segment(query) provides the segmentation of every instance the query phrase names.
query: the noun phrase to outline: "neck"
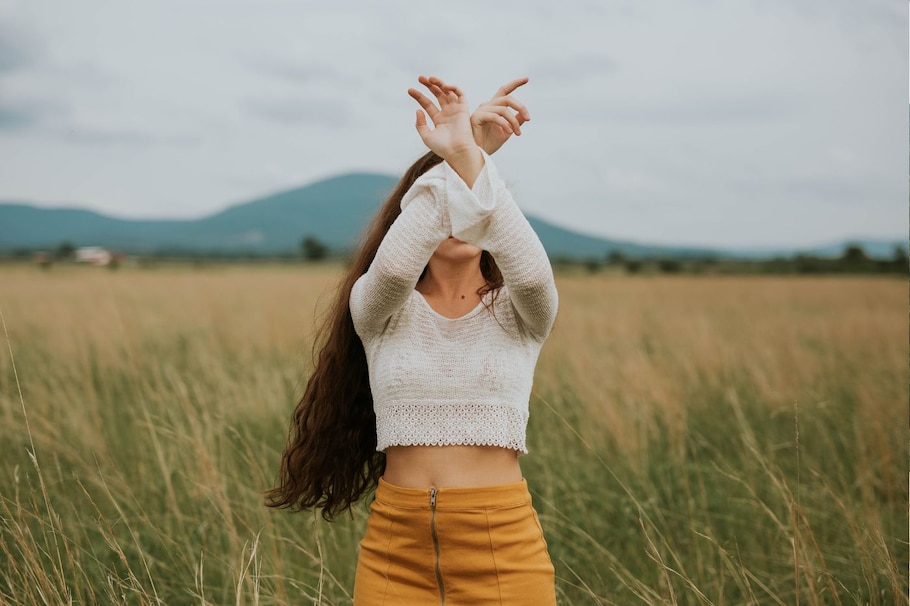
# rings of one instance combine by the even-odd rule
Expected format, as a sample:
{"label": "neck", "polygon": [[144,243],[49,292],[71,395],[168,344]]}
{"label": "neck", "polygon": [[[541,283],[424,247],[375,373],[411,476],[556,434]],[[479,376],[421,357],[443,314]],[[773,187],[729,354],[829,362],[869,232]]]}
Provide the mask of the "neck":
{"label": "neck", "polygon": [[426,274],[417,285],[417,290],[425,295],[430,295],[436,298],[446,300],[458,300],[476,296],[478,291],[485,285],[486,281],[481,271],[478,259],[472,259],[465,262],[454,262],[437,259],[431,259],[428,265]]}

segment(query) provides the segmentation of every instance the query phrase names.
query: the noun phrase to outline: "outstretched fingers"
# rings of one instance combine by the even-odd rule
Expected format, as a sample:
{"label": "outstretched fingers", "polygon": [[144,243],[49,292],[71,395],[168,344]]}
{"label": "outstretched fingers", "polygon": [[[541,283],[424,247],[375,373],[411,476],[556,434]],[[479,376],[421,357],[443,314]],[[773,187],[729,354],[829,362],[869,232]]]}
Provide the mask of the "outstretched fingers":
{"label": "outstretched fingers", "polygon": [[431,92],[435,95],[441,104],[446,103],[458,103],[464,99],[464,93],[458,86],[446,83],[441,79],[435,76],[427,78],[420,76],[419,81],[429,88]]}
{"label": "outstretched fingers", "polygon": [[519,118],[522,122],[530,120],[530,115],[525,105],[510,96],[502,96],[498,97],[495,97],[481,106],[495,106],[508,107],[516,111]]}
{"label": "outstretched fingers", "polygon": [[506,129],[506,131],[519,135],[521,134],[520,126],[524,121],[520,115],[513,114],[507,107],[483,104],[474,112],[479,122],[492,121]]}
{"label": "outstretched fingers", "polygon": [[447,84],[439,78],[433,77],[429,80],[444,90],[448,92],[452,92],[458,97],[463,97],[464,95],[463,91],[457,86],[453,84]]}
{"label": "outstretched fingers", "polygon": [[426,87],[429,91],[440,103],[441,105],[444,100],[445,93],[440,86],[435,83],[430,81],[430,79],[422,76],[417,80]]}
{"label": "outstretched fingers", "polygon": [[420,92],[410,87],[407,92],[411,97],[415,99],[431,119],[435,121],[436,114],[440,111],[432,101]]}
{"label": "outstretched fingers", "polygon": [[408,89],[408,93],[421,107],[415,114],[415,127],[427,147],[443,157],[456,151],[465,149],[474,142],[469,112],[463,91],[458,87],[448,83],[437,77],[419,76],[418,81],[426,90]]}
{"label": "outstretched fingers", "polygon": [[495,153],[513,135],[521,135],[521,126],[531,118],[526,107],[509,94],[530,80],[526,77],[516,79],[501,86],[490,100],[483,103],[472,113],[471,118],[472,131],[476,142],[489,154]]}
{"label": "outstretched fingers", "polygon": [[494,98],[499,97],[504,97],[510,94],[519,87],[529,82],[529,77],[522,77],[505,84],[495,93]]}
{"label": "outstretched fingers", "polygon": [[515,127],[503,116],[491,111],[485,111],[479,108],[472,117],[475,124],[480,125],[491,123],[501,127],[506,132],[510,133],[515,133]]}

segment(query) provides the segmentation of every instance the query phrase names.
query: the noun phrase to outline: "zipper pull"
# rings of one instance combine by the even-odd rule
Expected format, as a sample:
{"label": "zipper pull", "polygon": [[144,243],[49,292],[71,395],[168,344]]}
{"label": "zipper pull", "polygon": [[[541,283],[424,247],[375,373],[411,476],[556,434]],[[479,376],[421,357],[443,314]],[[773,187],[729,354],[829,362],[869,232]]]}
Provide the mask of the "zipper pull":
{"label": "zipper pull", "polygon": [[430,504],[432,508],[435,508],[436,504],[436,500],[437,490],[434,486],[430,490]]}

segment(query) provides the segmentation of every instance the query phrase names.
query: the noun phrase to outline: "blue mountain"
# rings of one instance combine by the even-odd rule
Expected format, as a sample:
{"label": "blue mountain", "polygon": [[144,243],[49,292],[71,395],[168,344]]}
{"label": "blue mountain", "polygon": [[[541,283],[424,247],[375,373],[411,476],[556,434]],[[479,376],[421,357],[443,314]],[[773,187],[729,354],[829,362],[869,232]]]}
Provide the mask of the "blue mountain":
{"label": "blue mountain", "polygon": [[[297,252],[303,236],[313,236],[338,252],[353,248],[367,224],[397,182],[394,176],[369,173],[353,173],[334,177],[232,206],[209,216],[190,220],[156,220],[122,219],[79,208],[43,208],[16,202],[0,203],[0,250],[54,248],[64,241],[80,246],[102,246],[128,253],[145,254],[166,252],[244,254],[280,254]],[[582,234],[559,226],[532,215],[527,216],[551,257],[584,258],[602,258],[614,251],[630,257],[684,256],[765,257],[792,253],[796,250],[724,250],[690,247],[652,245]],[[895,246],[906,246],[906,241],[858,241],[872,256],[891,256]],[[834,243],[807,252],[824,256],[837,256],[847,243]]]}

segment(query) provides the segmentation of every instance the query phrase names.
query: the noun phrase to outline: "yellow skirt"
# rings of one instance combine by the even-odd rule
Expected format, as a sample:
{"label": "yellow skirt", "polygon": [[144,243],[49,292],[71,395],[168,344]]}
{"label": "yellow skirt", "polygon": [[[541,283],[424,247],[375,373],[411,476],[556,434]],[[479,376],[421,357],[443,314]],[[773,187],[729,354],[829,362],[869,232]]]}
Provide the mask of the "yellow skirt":
{"label": "yellow skirt", "polygon": [[461,488],[417,489],[397,487],[380,479],[359,554],[354,591],[354,606],[415,606],[432,605],[455,606],[552,606],[556,604],[554,572],[537,514],[533,508],[526,482],[494,486]]}

